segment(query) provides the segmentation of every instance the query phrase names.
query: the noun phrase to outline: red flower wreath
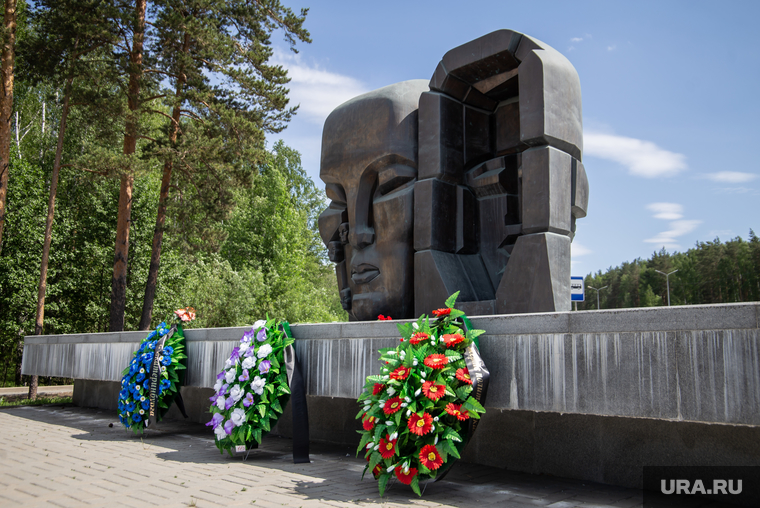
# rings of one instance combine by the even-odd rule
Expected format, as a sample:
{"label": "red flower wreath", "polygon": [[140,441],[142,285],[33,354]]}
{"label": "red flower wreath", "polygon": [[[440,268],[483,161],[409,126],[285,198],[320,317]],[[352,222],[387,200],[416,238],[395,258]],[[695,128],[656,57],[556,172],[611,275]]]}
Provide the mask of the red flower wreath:
{"label": "red flower wreath", "polygon": [[415,413],[413,413],[410,418],[408,422],[408,427],[411,433],[421,436],[427,434],[432,428],[433,419],[428,413],[424,413],[421,417]]}
{"label": "red flower wreath", "polygon": [[461,411],[461,405],[456,404],[452,403],[448,403],[445,409],[448,414],[454,416],[459,420],[463,421],[469,419],[469,414],[467,410]]}
{"label": "red flower wreath", "polygon": [[392,457],[396,452],[396,444],[397,440],[391,440],[389,434],[384,438],[380,439],[378,451],[383,459],[388,459]]}
{"label": "red flower wreath", "polygon": [[442,316],[449,315],[452,309],[448,308],[440,308],[442,309],[437,309],[432,311],[433,316],[439,317]]}
{"label": "red flower wreath", "polygon": [[420,463],[428,469],[432,471],[437,469],[443,464],[443,460],[434,445],[425,445],[421,450],[419,455]]}
{"label": "red flower wreath", "polygon": [[401,483],[406,485],[410,485],[414,477],[417,475],[418,471],[416,468],[410,468],[408,472],[406,473],[403,472],[403,468],[397,467],[395,471],[396,476]]}
{"label": "red flower wreath", "polygon": [[383,411],[388,415],[392,414],[398,411],[401,408],[402,400],[397,396],[386,401],[383,407]]}
{"label": "red flower wreath", "polygon": [[464,337],[458,333],[454,334],[443,334],[442,338],[446,346],[446,347],[450,347],[460,343],[464,341],[466,337]]}
{"label": "red flower wreath", "polygon": [[434,401],[436,401],[445,395],[445,391],[446,389],[445,385],[437,385],[432,381],[425,381],[422,386],[422,390],[425,396]]}
{"label": "red flower wreath", "polygon": [[448,360],[446,356],[442,354],[432,354],[425,358],[424,363],[427,366],[435,369],[439,369],[444,367],[448,362]]}
{"label": "red flower wreath", "polygon": [[407,367],[401,366],[396,369],[390,374],[390,378],[398,380],[403,380],[407,378],[411,370]]}
{"label": "red flower wreath", "polygon": [[472,384],[472,381],[469,372],[470,371],[466,368],[461,368],[457,370],[455,374],[457,379],[467,384]]}

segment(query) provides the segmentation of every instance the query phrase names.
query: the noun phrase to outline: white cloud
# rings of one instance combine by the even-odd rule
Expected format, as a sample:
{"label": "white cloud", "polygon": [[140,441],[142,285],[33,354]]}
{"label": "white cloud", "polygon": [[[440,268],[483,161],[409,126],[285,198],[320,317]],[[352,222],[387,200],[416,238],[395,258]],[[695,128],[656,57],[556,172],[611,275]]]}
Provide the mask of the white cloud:
{"label": "white cloud", "polygon": [[677,220],[683,218],[683,206],[676,203],[668,203],[663,202],[659,203],[650,203],[646,208],[656,214],[652,217],[665,220]]}
{"label": "white cloud", "polygon": [[758,175],[750,173],[730,171],[724,171],[720,172],[703,175],[704,177],[710,180],[721,183],[730,183],[734,184],[739,183],[745,183],[754,180]]}
{"label": "white cloud", "polygon": [[574,257],[579,256],[583,256],[589,254],[593,252],[592,250],[578,243],[576,240],[571,243],[571,256]]}
{"label": "white cloud", "polygon": [[571,40],[569,41],[574,43],[583,41],[583,38],[581,37],[574,37],[570,39]]}
{"label": "white cloud", "polygon": [[617,46],[615,45],[611,45],[607,47],[608,52],[609,51],[613,51],[615,50]]}
{"label": "white cloud", "polygon": [[644,242],[655,244],[662,246],[668,249],[674,249],[681,248],[677,241],[677,237],[682,236],[696,229],[702,221],[698,220],[677,220],[670,223],[671,229],[660,233],[651,238],[644,240]]}
{"label": "white cloud", "polygon": [[649,141],[610,134],[591,131],[586,131],[584,135],[584,154],[618,162],[627,167],[630,174],[647,178],[666,177],[674,176],[687,168],[684,155],[666,150]]}
{"label": "white cloud", "polygon": [[320,68],[316,65],[310,65],[303,63],[299,55],[276,52],[273,61],[286,68],[292,81],[287,85],[290,91],[291,104],[300,104],[299,115],[303,115],[310,121],[321,126],[329,113],[339,105],[354,97],[369,91],[362,82],[352,77],[331,72]]}

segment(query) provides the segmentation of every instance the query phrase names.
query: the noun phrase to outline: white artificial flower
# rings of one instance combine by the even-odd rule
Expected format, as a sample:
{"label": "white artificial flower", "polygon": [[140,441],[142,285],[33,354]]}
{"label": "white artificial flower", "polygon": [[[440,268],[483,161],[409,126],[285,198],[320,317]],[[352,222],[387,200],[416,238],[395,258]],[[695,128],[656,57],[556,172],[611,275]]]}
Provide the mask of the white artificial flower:
{"label": "white artificial flower", "polygon": [[371,442],[366,445],[366,449],[370,449],[375,445],[373,444],[375,443]]}
{"label": "white artificial flower", "polygon": [[227,370],[225,374],[225,379],[227,383],[230,383],[234,381],[237,375],[236,373],[236,369],[232,368],[232,369]]}
{"label": "white artificial flower", "polygon": [[426,372],[422,371],[421,373],[421,377],[424,378],[426,377]]}
{"label": "white artificial flower", "polygon": [[226,369],[230,368],[233,364],[233,361],[231,359],[227,359],[225,362],[225,369]]}
{"label": "white artificial flower", "polygon": [[385,354],[391,355],[395,355],[398,353],[395,351],[389,351]]}
{"label": "white artificial flower", "polygon": [[410,416],[412,412],[411,409],[408,409],[406,415],[408,417]]}
{"label": "white artificial flower", "polygon": [[405,402],[401,404],[401,407],[407,407],[408,405],[409,404]]}
{"label": "white artificial flower", "polygon": [[230,417],[235,426],[241,426],[246,420],[246,416],[245,411],[241,408],[235,408],[231,414]]}
{"label": "white artificial flower", "polygon": [[269,344],[263,344],[259,349],[257,353],[257,358],[262,359],[268,356],[272,351],[272,346]]}
{"label": "white artificial flower", "polygon": [[379,402],[379,407],[382,409],[383,408],[386,401],[381,399]]}
{"label": "white artificial flower", "polygon": [[411,399],[407,396],[405,396],[404,399],[407,403],[410,403],[411,401]]}
{"label": "white artificial flower", "polygon": [[375,450],[377,450],[375,451],[379,450],[379,444],[375,446],[374,449]]}
{"label": "white artificial flower", "polygon": [[388,378],[389,380],[389,375],[385,375],[384,377],[383,375],[383,379],[387,380]]}
{"label": "white artificial flower", "polygon": [[145,369],[143,368],[141,368],[139,372],[144,374],[145,373]]}
{"label": "white artificial flower", "polygon": [[251,345],[251,343],[249,342],[242,342],[239,347],[239,354],[241,357],[247,352]]}
{"label": "white artificial flower", "polygon": [[141,402],[145,401],[147,399],[143,396],[141,396],[140,399]]}
{"label": "white artificial flower", "polygon": [[393,387],[389,387],[387,390],[387,392],[389,396],[393,396],[396,392],[396,391]]}
{"label": "white artificial flower", "polygon": [[434,444],[437,444],[438,442],[438,437],[437,433],[434,440]]}
{"label": "white artificial flower", "polygon": [[393,471],[395,469],[396,465],[393,465],[387,468],[387,472],[389,473]]}
{"label": "white artificial flower", "polygon": [[217,399],[216,403],[217,407],[221,410],[224,410],[225,408],[225,397],[220,395]]}
{"label": "white artificial flower", "polygon": [[218,379],[215,384],[214,387],[214,391],[218,393],[222,387],[223,386],[223,382],[222,379]]}
{"label": "white artificial flower", "polygon": [[394,422],[393,421],[387,421],[384,423],[388,426],[390,426],[394,425]]}
{"label": "white artificial flower", "polygon": [[243,360],[242,364],[242,368],[245,369],[251,369],[255,366],[256,360],[252,357],[248,357]]}
{"label": "white artificial flower", "polygon": [[417,330],[418,328],[419,330],[419,326],[416,322],[412,324],[413,329]]}
{"label": "white artificial flower", "polygon": [[421,388],[415,391],[414,396],[417,397],[419,396],[421,392]]}
{"label": "white artificial flower", "polygon": [[396,440],[398,436],[398,432],[394,432],[394,433],[390,435],[390,440]]}
{"label": "white artificial flower", "polygon": [[216,435],[217,440],[221,440],[227,437],[227,435],[222,422],[214,429],[215,437]]}
{"label": "white artificial flower", "polygon": [[142,409],[140,409],[139,412],[140,415],[143,415],[144,414],[144,410]]}
{"label": "white artificial flower", "polygon": [[162,366],[161,369],[162,374],[164,372],[166,372],[166,366]]}
{"label": "white artificial flower", "polygon": [[266,325],[266,321],[264,320],[257,320],[254,324],[252,329],[255,331],[257,331],[261,328],[265,327]]}
{"label": "white artificial flower", "polygon": [[252,390],[258,395],[262,395],[265,384],[265,380],[259,377],[260,376],[255,376],[251,384],[251,386]]}
{"label": "white artificial flower", "polygon": [[413,366],[417,366],[418,364],[418,360],[415,358],[413,361]]}
{"label": "white artificial flower", "polygon": [[439,417],[435,416],[437,417],[434,417],[434,421],[437,422],[439,421]]}
{"label": "white artificial flower", "polygon": [[236,403],[237,402],[244,396],[244,391],[239,384],[237,384],[231,388],[230,393],[230,397],[232,397]]}
{"label": "white artificial flower", "polygon": [[431,425],[431,429],[430,432],[434,432],[435,430],[435,426],[433,425]]}

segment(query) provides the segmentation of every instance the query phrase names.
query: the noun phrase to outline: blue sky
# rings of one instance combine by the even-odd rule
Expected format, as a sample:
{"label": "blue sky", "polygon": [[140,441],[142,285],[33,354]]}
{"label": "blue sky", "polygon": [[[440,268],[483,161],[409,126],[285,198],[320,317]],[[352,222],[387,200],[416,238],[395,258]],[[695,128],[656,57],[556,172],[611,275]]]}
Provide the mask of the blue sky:
{"label": "blue sky", "polygon": [[269,136],[270,143],[278,139],[301,152],[304,168],[320,188],[319,162],[322,125],[330,110],[352,97],[389,84],[410,79],[429,79],[442,56],[450,49],[492,31],[507,28],[536,37],[563,53],[577,69],[582,85],[584,132],[584,163],[590,184],[589,215],[578,222],[573,249],[573,275],[583,275],[641,257],[646,258],[663,247],[670,251],[689,249],[697,242],[740,236],[746,240],[751,227],[760,235],[760,165],[757,153],[760,146],[760,2],[592,1],[394,2],[323,1],[310,3],[289,0],[284,3],[293,8],[310,7],[305,27],[311,32],[313,44],[300,46],[295,56],[275,34],[276,60],[290,70],[292,102],[301,106],[297,116],[283,133]]}

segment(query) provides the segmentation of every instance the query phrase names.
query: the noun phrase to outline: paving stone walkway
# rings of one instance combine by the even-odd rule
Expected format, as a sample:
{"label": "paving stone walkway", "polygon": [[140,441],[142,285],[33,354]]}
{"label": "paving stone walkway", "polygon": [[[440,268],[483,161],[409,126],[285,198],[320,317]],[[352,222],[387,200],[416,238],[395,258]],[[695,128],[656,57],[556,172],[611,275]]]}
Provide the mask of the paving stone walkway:
{"label": "paving stone walkway", "polygon": [[57,405],[0,409],[0,506],[114,507],[188,507],[245,506],[266,507],[358,506],[387,507],[479,506],[522,507],[548,506],[554,508],[626,507],[642,506],[641,491],[571,480],[509,472],[489,467],[458,463],[443,481],[428,484],[423,497],[419,498],[407,487],[396,482],[381,499],[374,480],[361,478],[364,461],[354,457],[354,450],[313,443],[310,464],[292,464],[291,440],[267,436],[260,448],[252,452],[246,461],[221,455],[214,445],[212,432],[203,425],[181,422],[163,422],[140,438],[122,429],[114,412]]}

